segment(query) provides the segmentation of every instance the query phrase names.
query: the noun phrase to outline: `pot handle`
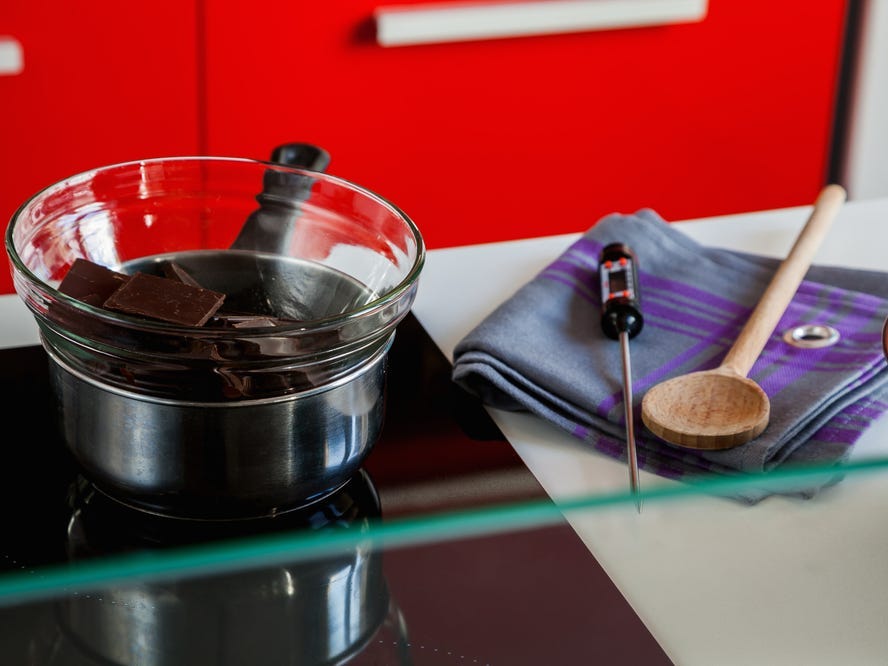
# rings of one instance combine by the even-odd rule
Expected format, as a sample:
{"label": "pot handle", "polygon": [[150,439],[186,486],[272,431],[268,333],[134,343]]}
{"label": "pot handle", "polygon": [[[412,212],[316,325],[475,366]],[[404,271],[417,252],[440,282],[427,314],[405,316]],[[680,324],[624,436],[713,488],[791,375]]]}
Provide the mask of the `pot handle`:
{"label": "pot handle", "polygon": [[329,165],[330,157],[328,151],[316,145],[307,143],[289,143],[277,146],[272,152],[270,161],[276,163],[315,171],[324,172]]}
{"label": "pot handle", "polygon": [[[268,168],[264,175],[262,192],[255,197],[261,207],[248,216],[230,249],[277,253],[283,253],[289,245],[301,208],[301,203],[309,197],[314,179],[306,175],[287,173]],[[330,154],[321,147],[307,143],[288,143],[277,146],[271,153],[271,162],[310,171],[323,172],[330,163]]]}

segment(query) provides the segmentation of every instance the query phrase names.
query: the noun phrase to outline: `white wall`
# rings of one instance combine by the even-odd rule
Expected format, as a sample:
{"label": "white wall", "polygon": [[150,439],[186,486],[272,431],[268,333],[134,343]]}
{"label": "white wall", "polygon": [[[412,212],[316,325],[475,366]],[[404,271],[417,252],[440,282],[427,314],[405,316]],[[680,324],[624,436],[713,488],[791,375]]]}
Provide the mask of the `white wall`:
{"label": "white wall", "polygon": [[845,150],[840,171],[842,181],[848,191],[849,199],[868,199],[888,196],[888,0],[863,0],[860,37],[857,49],[857,64],[851,87]]}

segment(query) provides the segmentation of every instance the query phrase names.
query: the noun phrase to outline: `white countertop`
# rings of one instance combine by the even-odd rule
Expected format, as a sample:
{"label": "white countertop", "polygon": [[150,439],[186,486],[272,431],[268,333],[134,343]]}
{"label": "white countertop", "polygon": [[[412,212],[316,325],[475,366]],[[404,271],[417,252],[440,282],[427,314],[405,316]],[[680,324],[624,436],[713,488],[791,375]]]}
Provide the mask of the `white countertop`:
{"label": "white countertop", "polygon": [[[773,497],[753,506],[705,495],[686,500],[648,501],[639,516],[632,505],[565,516],[674,662],[681,665],[780,664],[888,664],[888,488],[888,477],[881,473],[851,476],[811,501]],[[413,311],[447,357],[452,359],[455,344],[499,303],[561,253],[579,234],[430,251]],[[584,448],[567,434],[533,416],[490,410],[495,421],[553,499],[624,490],[628,482],[625,464]],[[810,213],[810,206],[678,223],[681,229],[704,244],[784,257]],[[888,271],[888,199],[845,204],[814,262]],[[875,424],[855,446],[859,456],[888,455],[888,417]],[[642,489],[675,482],[642,472]]]}
{"label": "white countertop", "polygon": [[[709,496],[647,503],[639,516],[631,503],[597,512],[569,513],[566,517],[673,661],[683,666],[728,666],[732,664],[888,664],[888,521],[888,479],[882,473],[851,477],[811,501],[771,498],[753,507]],[[561,253],[578,234],[430,251],[413,311],[449,359],[457,342],[499,303]],[[625,464],[582,448],[577,441],[534,416],[491,411],[494,419],[545,489],[556,500],[585,494],[623,491],[628,483]],[[703,243],[782,257],[787,253],[811,209],[806,207],[679,223],[682,230]],[[816,263],[888,270],[888,201],[847,202],[817,257]],[[37,344],[37,332],[31,316],[16,295],[0,296],[0,348]],[[863,455],[888,455],[888,419],[881,419],[855,446]],[[642,472],[642,489],[673,482]]]}

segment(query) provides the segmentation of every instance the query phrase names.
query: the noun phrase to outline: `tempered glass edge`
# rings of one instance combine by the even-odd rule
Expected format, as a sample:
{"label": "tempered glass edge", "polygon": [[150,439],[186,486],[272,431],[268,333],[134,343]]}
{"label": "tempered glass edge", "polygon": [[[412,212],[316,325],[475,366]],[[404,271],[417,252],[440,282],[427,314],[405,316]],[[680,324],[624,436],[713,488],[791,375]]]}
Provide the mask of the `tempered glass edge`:
{"label": "tempered glass edge", "polygon": [[94,560],[44,566],[0,575],[0,605],[4,606],[86,592],[115,585],[132,584],[219,574],[311,560],[361,549],[384,549],[500,534],[506,532],[539,528],[559,523],[572,514],[623,506],[635,506],[638,499],[646,506],[666,501],[691,500],[702,495],[729,496],[754,489],[792,494],[817,481],[846,479],[850,476],[875,473],[888,469],[888,458],[875,458],[836,466],[814,466],[724,477],[704,476],[695,481],[645,489],[637,497],[629,492],[593,493],[553,500],[549,498],[390,520],[372,520],[357,527],[335,530],[281,534],[158,551],[146,551]]}

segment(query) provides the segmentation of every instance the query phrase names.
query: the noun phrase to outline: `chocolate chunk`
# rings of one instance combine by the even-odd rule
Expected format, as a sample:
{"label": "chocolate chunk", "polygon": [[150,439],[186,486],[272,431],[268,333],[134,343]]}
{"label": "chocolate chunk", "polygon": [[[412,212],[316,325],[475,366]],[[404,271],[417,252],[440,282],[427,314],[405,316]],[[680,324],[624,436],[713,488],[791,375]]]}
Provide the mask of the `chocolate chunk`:
{"label": "chocolate chunk", "polygon": [[173,280],[144,273],[136,273],[103,303],[106,308],[130,314],[134,314],[188,326],[203,326],[218,309],[226,298],[224,294]]}
{"label": "chocolate chunk", "polygon": [[211,324],[218,326],[229,328],[275,327],[287,323],[282,320],[266,315],[234,314],[218,312],[212,319]]}
{"label": "chocolate chunk", "polygon": [[171,261],[167,261],[162,264],[161,269],[166,278],[178,281],[196,287],[202,287],[187,271],[178,264]]}
{"label": "chocolate chunk", "polygon": [[270,327],[279,326],[280,320],[270,317],[258,316],[256,317],[246,318],[242,318],[236,321],[231,321],[230,325],[234,328]]}
{"label": "chocolate chunk", "polygon": [[99,307],[121,286],[129,280],[130,276],[117,272],[83,258],[78,258],[74,262],[59,285],[58,290],[67,295],[92,305]]}

